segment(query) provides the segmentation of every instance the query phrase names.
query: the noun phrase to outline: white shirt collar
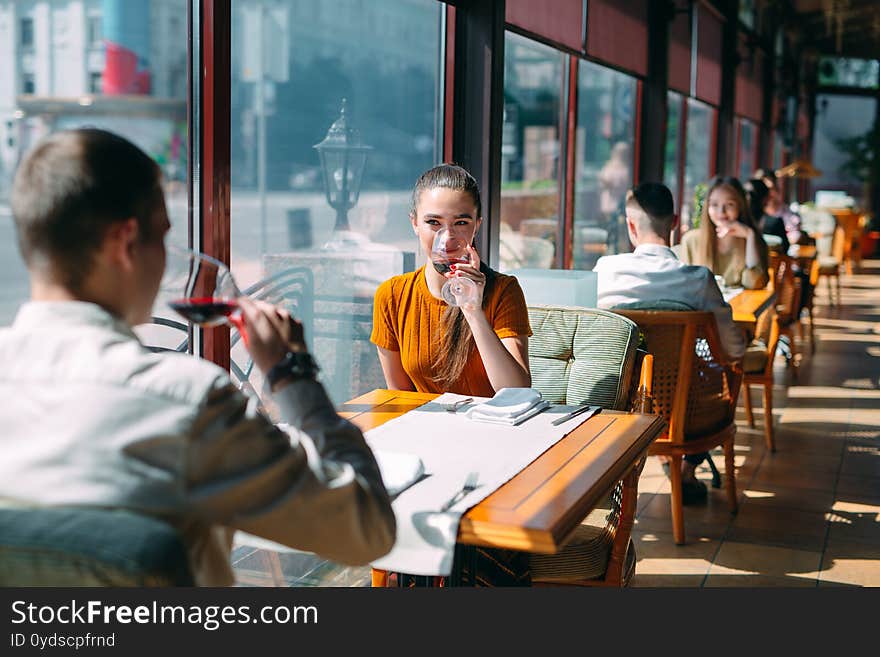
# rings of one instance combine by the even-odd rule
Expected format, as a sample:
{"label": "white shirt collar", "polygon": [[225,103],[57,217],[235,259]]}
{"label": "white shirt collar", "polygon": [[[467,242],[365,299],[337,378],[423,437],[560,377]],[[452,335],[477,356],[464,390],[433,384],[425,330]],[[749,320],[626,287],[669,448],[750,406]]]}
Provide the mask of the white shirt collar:
{"label": "white shirt collar", "polygon": [[646,255],[670,258],[677,260],[677,256],[671,248],[666,246],[655,244],[641,244],[635,248],[633,253],[637,255]]}

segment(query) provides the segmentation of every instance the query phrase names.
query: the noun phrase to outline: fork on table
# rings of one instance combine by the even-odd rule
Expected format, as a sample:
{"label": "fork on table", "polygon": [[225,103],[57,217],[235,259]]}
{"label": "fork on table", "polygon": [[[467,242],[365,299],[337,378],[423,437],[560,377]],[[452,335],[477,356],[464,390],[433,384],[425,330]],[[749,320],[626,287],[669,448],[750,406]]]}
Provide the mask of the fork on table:
{"label": "fork on table", "polygon": [[475,471],[471,471],[467,476],[461,489],[454,494],[440,509],[443,513],[448,510],[466,496],[477,488],[479,487],[478,481],[479,477],[479,473]]}
{"label": "fork on table", "polygon": [[469,397],[470,398],[461,399],[449,404],[445,404],[444,408],[448,412],[455,413],[461,408],[467,404],[473,402],[473,398]]}

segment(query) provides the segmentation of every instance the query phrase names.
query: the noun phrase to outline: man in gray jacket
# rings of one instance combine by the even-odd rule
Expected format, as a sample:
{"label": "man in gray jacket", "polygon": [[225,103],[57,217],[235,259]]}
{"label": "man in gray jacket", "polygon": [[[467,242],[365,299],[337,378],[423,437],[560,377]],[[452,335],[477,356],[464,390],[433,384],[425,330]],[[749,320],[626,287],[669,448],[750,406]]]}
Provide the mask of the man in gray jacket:
{"label": "man in gray jacket", "polygon": [[302,326],[280,308],[242,298],[240,303],[253,361],[273,381],[272,394],[286,421],[300,430],[294,441],[257,412],[256,401],[241,395],[223,369],[200,359],[177,353],[154,354],[140,343],[130,327],[149,321],[165,266],[164,237],[169,227],[157,165],[127,140],[99,129],[58,132],[39,143],[20,165],[13,187],[12,205],[20,249],[30,271],[32,300],[23,305],[11,327],[0,329],[0,427],[0,506],[67,505],[125,508],[167,520],[178,529],[188,549],[195,581],[205,586],[233,583],[230,553],[235,528],[348,564],[365,564],[389,552],[395,538],[395,520],[377,465],[359,430],[336,413],[322,386],[314,379],[315,367],[304,345]]}

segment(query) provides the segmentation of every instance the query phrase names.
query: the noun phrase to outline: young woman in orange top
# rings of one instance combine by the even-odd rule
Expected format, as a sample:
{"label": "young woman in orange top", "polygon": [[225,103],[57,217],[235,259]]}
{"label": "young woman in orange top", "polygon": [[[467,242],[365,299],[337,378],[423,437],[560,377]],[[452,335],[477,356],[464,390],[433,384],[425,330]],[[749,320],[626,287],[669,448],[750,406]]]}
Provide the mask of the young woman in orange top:
{"label": "young woman in orange top", "polygon": [[[434,234],[444,227],[462,241],[470,264],[453,265],[454,271],[440,274],[429,264],[413,272],[393,277],[378,288],[375,296],[372,341],[376,345],[388,388],[424,392],[450,392],[491,397],[501,387],[530,387],[531,379],[528,363],[528,338],[531,333],[524,296],[516,278],[495,272],[482,263],[473,245],[473,238],[482,223],[480,193],[476,181],[464,168],[444,163],[422,174],[414,187],[410,216],[412,227],[429,263]],[[441,287],[453,276],[467,277],[477,284],[477,299],[463,307],[448,306],[441,296]]]}

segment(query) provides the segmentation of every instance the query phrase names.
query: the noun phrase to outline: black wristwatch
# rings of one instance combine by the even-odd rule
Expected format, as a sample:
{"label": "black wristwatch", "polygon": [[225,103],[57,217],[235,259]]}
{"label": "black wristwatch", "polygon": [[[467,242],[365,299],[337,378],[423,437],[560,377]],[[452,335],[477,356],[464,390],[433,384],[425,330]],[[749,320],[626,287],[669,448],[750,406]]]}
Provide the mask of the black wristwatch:
{"label": "black wristwatch", "polygon": [[289,351],[280,361],[269,370],[266,377],[267,382],[272,389],[278,383],[285,380],[294,380],[306,378],[314,379],[320,369],[310,353],[304,351],[300,352],[295,352]]}

